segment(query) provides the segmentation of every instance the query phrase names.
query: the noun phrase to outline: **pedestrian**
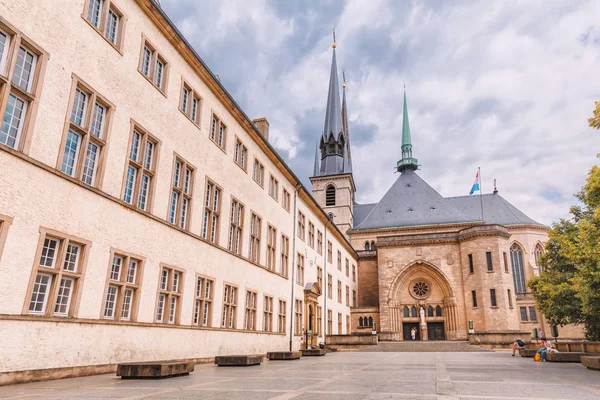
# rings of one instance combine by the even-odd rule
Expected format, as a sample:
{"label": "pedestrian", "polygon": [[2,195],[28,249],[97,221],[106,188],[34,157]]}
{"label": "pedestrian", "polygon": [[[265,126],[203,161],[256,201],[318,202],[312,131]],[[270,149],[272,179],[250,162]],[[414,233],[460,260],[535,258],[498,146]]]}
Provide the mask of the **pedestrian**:
{"label": "pedestrian", "polygon": [[553,347],[551,342],[546,340],[547,341],[544,341],[541,348],[537,350],[537,354],[540,354],[541,358],[542,361],[546,361],[546,356],[547,352],[553,350]]}
{"label": "pedestrian", "polygon": [[411,337],[414,342],[416,338],[416,328],[413,327],[411,330]]}
{"label": "pedestrian", "polygon": [[525,344],[521,339],[517,339],[517,340],[513,345],[512,355],[514,358],[516,350],[525,350],[526,348]]}
{"label": "pedestrian", "polygon": [[539,332],[539,336],[542,342],[545,342],[547,340],[546,337],[546,336],[543,330],[540,330]]}

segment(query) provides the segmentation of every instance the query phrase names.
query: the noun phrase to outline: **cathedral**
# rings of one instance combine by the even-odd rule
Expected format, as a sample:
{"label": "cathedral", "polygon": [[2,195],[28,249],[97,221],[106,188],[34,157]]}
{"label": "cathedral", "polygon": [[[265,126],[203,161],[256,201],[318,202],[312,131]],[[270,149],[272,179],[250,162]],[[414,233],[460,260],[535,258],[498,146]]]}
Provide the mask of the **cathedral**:
{"label": "cathedral", "polygon": [[[352,312],[353,335],[377,331],[380,340],[410,340],[414,332],[416,340],[471,340],[482,343],[502,344],[511,343],[516,337],[537,338],[543,330],[550,334],[551,328],[538,310],[526,283],[534,276],[542,272],[538,264],[548,237],[548,227],[530,218],[499,194],[495,188],[493,193],[472,196],[444,197],[419,176],[420,165],[413,154],[406,96],[404,92],[401,157],[396,166],[399,177],[377,203],[360,204],[356,201],[346,96],[346,83],[342,84],[341,100],[334,43],[324,128],[316,149],[313,175],[311,179],[313,196],[335,224],[345,233],[358,255],[358,303]],[[570,326],[559,328],[561,337],[582,337],[581,329]]]}

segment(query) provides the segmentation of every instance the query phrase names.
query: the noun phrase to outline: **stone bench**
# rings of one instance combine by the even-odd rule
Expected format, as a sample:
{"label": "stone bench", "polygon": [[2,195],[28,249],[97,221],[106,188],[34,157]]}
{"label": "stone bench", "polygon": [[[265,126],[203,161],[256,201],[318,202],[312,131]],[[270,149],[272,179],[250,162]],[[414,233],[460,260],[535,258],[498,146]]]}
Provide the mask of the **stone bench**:
{"label": "stone bench", "polygon": [[146,378],[155,379],[172,377],[186,375],[194,371],[194,362],[186,361],[158,361],[156,362],[143,362],[120,364],[117,367],[116,375],[121,377],[123,379],[142,379]]}
{"label": "stone bench", "polygon": [[300,351],[283,351],[279,352],[268,352],[266,357],[270,360],[296,360],[301,358],[302,354]]}
{"label": "stone bench", "polygon": [[301,350],[302,356],[324,356],[327,352],[327,350],[325,349],[318,348],[316,349],[303,349]]}
{"label": "stone bench", "polygon": [[588,353],[580,352],[546,352],[546,360],[550,362],[568,362],[577,363],[581,362],[580,358]]}
{"label": "stone bench", "polygon": [[230,355],[226,356],[219,356],[215,357],[215,363],[219,366],[247,366],[258,365],[262,363],[264,358],[262,355]]}
{"label": "stone bench", "polygon": [[581,360],[582,365],[586,366],[588,369],[600,371],[600,356],[581,356],[580,360]]}
{"label": "stone bench", "polygon": [[532,358],[534,357],[537,351],[536,349],[526,349],[522,350],[518,350],[521,357],[525,357]]}

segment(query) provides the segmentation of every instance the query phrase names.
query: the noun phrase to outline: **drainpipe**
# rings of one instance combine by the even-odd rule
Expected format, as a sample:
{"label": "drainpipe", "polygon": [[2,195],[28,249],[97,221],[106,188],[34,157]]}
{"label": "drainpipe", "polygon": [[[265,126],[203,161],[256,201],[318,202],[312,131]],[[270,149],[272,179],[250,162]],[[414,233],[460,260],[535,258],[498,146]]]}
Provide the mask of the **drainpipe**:
{"label": "drainpipe", "polygon": [[327,222],[324,226],[324,241],[323,245],[324,247],[323,251],[324,271],[324,275],[323,279],[325,283],[325,289],[323,290],[324,296],[324,303],[323,316],[322,314],[323,320],[323,326],[324,324],[323,330],[324,334],[323,339],[324,344],[326,344],[328,321],[327,299],[328,297],[328,284],[329,282],[327,272],[327,254],[328,250],[327,241],[327,228],[331,221],[329,218]]}
{"label": "drainpipe", "polygon": [[297,208],[297,194],[302,184],[298,184],[295,188],[294,195],[293,220],[292,250],[291,281],[291,288],[290,327],[289,352],[293,350],[293,336],[294,334],[293,327],[295,315],[294,316],[295,306],[294,290],[295,288],[295,260],[296,248]]}

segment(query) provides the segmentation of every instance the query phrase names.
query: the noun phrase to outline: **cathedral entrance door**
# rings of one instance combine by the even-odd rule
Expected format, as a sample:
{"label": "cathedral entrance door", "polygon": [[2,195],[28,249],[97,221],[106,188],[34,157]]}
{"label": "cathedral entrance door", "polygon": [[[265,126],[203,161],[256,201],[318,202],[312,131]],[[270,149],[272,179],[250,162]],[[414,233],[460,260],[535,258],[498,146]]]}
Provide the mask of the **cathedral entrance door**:
{"label": "cathedral entrance door", "polygon": [[420,328],[418,323],[403,323],[403,339],[406,341],[412,341],[411,332],[411,331],[414,327],[416,330],[415,340],[420,340]]}
{"label": "cathedral entrance door", "polygon": [[427,324],[428,336],[428,340],[445,340],[444,329],[444,323],[442,322],[428,322]]}

